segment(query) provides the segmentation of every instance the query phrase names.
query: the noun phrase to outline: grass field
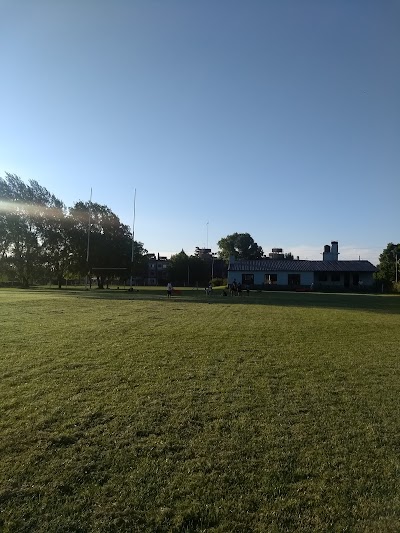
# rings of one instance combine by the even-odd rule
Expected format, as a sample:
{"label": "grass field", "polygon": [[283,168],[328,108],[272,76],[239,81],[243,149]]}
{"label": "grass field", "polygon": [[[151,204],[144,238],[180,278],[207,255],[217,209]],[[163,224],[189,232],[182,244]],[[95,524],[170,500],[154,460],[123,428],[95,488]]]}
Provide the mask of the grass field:
{"label": "grass field", "polygon": [[168,301],[165,291],[145,290],[133,294],[126,291],[24,290],[0,290],[0,531],[6,532],[163,532],[400,531],[400,297],[375,295],[344,295],[308,293],[257,293],[237,299],[215,295],[207,299],[202,291],[183,291]]}

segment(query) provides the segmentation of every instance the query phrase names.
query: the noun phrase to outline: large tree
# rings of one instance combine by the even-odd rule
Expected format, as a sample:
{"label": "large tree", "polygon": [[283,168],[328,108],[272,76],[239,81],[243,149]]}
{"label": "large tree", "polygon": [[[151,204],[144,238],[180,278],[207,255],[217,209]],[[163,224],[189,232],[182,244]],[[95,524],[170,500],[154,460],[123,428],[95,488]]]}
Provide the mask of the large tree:
{"label": "large tree", "polygon": [[249,233],[235,233],[220,239],[217,244],[219,248],[219,256],[227,262],[232,254],[238,259],[261,259],[264,255],[262,247],[256,243]]}
{"label": "large tree", "polygon": [[44,272],[44,250],[43,245],[45,229],[48,225],[51,210],[62,208],[62,202],[34,180],[30,180],[26,185],[17,175],[6,173],[6,178],[0,178],[1,215],[0,220],[0,237],[2,244],[0,251],[2,260],[0,265],[4,268],[26,288],[33,280]]}
{"label": "large tree", "polygon": [[[72,227],[70,233],[70,239],[74,268],[82,274],[93,271],[96,275],[99,288],[103,288],[105,280],[117,274],[127,277],[142,276],[145,268],[147,250],[145,250],[142,243],[135,241],[133,247],[133,263],[132,259],[132,236],[127,225],[122,224],[118,216],[106,206],[95,203],[86,203],[79,201],[70,210],[70,216],[72,220]],[[90,225],[89,254],[87,254],[88,245],[89,211],[90,213]],[[123,272],[114,269],[125,269]],[[87,255],[89,260],[87,263]]]}
{"label": "large tree", "polygon": [[[140,276],[144,274],[146,266],[145,251],[142,243],[134,241],[132,261],[132,235],[130,231],[108,207],[99,204],[78,202],[68,211],[62,202],[36,181],[23,182],[18,176],[7,173],[4,179],[0,177],[0,272],[20,281],[23,286],[27,287],[37,278],[57,279],[59,288],[66,274],[85,275],[93,268],[97,268],[99,288],[103,286],[104,279],[116,274],[114,268],[122,268],[126,278],[131,275]],[[90,209],[90,238],[89,265],[87,259],[89,211]]]}
{"label": "large tree", "polygon": [[32,182],[31,186],[34,190],[36,198],[40,198],[43,206],[37,220],[37,226],[39,233],[39,239],[41,246],[41,251],[42,263],[46,273],[52,279],[56,279],[60,289],[66,273],[70,270],[70,258],[72,254],[69,240],[71,225],[71,221],[67,214],[67,209],[63,203],[43,187],[36,182]]}
{"label": "large tree", "polygon": [[395,281],[396,275],[396,261],[397,263],[398,282],[400,279],[400,244],[389,243],[380,255],[378,269],[377,278],[383,282],[388,286],[392,285],[393,281]]}

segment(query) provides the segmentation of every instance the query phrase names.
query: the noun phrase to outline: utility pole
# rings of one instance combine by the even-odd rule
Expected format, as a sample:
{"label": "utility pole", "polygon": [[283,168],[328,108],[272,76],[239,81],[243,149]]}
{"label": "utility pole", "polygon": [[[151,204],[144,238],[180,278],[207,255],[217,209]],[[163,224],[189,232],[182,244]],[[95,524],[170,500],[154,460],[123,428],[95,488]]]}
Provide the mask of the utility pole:
{"label": "utility pole", "polygon": [[136,200],[136,187],[134,190],[134,199],[133,216],[132,235],[131,256],[131,268],[130,285],[130,289],[132,292],[133,278],[134,256],[134,243],[135,223],[135,214],[136,208],[135,210]]}
{"label": "utility pole", "polygon": [[[86,256],[87,272],[85,287],[85,291],[86,289],[87,291],[88,279],[90,275],[89,263],[90,243],[90,239],[91,219],[91,212],[92,192],[92,188],[90,189],[90,193],[88,220],[87,241],[87,252]],[[91,287],[91,283],[89,283],[90,288]]]}
{"label": "utility pole", "polygon": [[212,253],[212,262],[211,275],[211,279],[214,279],[214,262],[216,253]]}

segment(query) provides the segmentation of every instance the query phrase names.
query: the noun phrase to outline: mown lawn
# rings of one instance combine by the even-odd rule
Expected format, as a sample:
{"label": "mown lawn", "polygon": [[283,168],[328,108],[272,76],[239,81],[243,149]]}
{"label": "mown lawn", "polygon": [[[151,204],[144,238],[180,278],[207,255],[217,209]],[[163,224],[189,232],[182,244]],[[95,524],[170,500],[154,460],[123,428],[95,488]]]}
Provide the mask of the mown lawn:
{"label": "mown lawn", "polygon": [[207,299],[202,291],[185,291],[168,301],[164,291],[88,291],[0,290],[0,530],[6,532],[163,532],[400,531],[400,298],[371,295],[335,295],[283,293],[255,294],[239,299],[214,295]]}

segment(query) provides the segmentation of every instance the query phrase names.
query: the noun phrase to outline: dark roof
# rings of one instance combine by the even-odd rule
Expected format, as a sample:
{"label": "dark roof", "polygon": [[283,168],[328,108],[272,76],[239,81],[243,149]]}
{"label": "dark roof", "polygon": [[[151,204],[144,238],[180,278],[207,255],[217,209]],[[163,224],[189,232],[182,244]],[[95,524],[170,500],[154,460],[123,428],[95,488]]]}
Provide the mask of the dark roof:
{"label": "dark roof", "polygon": [[368,261],[364,260],[340,261],[294,260],[278,260],[269,259],[265,260],[250,260],[236,261],[230,264],[228,270],[231,271],[252,272],[256,271],[273,272],[281,271],[292,272],[376,272],[377,268]]}

